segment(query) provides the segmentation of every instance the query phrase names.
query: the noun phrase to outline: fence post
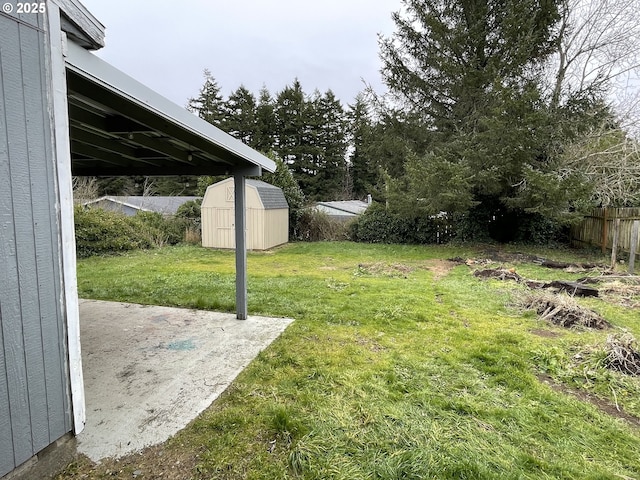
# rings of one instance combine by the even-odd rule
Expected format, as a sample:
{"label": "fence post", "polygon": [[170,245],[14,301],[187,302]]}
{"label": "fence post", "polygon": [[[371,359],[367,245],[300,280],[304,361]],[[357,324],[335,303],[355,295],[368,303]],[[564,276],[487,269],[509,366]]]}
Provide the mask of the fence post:
{"label": "fence post", "polygon": [[608,208],[604,207],[603,211],[603,215],[602,238],[602,253],[605,254],[607,249],[608,226]]}
{"label": "fence post", "polygon": [[611,265],[611,269],[614,270],[616,265],[617,258],[618,241],[619,243],[620,225],[621,221],[620,218],[616,218],[614,224],[613,239],[612,244]]}
{"label": "fence post", "polygon": [[631,240],[630,252],[629,263],[629,273],[632,274],[634,273],[634,269],[635,257],[637,249],[638,241],[640,226],[640,220],[634,220],[632,229]]}

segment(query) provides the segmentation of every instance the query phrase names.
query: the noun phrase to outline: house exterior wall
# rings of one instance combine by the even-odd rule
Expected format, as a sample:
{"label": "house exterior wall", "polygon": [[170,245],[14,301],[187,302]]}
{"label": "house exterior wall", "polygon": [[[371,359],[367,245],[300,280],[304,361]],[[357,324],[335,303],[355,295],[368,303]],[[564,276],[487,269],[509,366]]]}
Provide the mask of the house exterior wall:
{"label": "house exterior wall", "polygon": [[0,477],[9,472],[73,429],[62,284],[59,207],[50,101],[52,95],[47,68],[46,16],[41,14],[0,15],[0,296]]}
{"label": "house exterior wall", "polygon": [[[203,247],[235,249],[233,186],[233,179],[229,179],[208,187],[201,206],[202,242]],[[288,242],[288,209],[265,210],[255,187],[246,185],[246,234],[247,248],[251,250],[263,250]]]}

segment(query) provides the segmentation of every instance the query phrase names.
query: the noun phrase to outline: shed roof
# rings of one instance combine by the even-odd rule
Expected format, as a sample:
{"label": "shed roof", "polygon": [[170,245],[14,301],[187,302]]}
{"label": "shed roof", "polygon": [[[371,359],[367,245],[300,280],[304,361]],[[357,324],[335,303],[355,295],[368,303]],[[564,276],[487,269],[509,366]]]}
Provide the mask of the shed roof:
{"label": "shed roof", "polygon": [[74,42],[68,41],[66,63],[72,161],[73,175],[109,176],[128,175],[215,175],[242,172],[246,175],[260,175],[262,170],[275,171],[275,162],[183,108],[175,104],[117,69]]}
{"label": "shed roof", "polygon": [[246,182],[249,186],[255,187],[262,202],[266,210],[275,209],[288,209],[288,203],[281,188],[275,186],[259,180],[251,179],[247,179]]}
{"label": "shed roof", "polygon": [[339,201],[317,202],[316,206],[317,205],[324,206],[338,211],[339,212],[343,212],[346,214],[358,215],[364,212],[368,208],[369,204],[366,202],[358,200],[349,200],[347,201]]}
{"label": "shed roof", "polygon": [[106,201],[111,202],[143,211],[149,211],[167,214],[175,214],[180,206],[189,201],[196,200],[200,198],[196,196],[104,196],[97,199],[89,201],[83,203],[83,205],[90,205]]}

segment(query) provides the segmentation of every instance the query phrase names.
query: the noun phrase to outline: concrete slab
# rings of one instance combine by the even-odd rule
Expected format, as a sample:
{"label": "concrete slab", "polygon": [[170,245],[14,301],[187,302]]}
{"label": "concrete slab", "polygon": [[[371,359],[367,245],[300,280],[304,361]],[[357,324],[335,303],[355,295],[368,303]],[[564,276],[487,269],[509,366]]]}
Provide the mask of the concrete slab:
{"label": "concrete slab", "polygon": [[280,335],[293,320],[250,316],[248,320],[236,320],[235,315],[183,309],[88,300],[80,300],[81,342],[87,413],[87,422],[84,430],[78,437],[78,450],[96,462],[107,457],[118,457],[164,441],[184,427],[215,400],[254,357]]}

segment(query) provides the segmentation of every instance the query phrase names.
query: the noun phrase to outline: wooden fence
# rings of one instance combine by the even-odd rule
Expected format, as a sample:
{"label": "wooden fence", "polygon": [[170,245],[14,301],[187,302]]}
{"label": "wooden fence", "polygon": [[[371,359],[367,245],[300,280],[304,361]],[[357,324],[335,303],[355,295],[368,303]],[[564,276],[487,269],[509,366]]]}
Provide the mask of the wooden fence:
{"label": "wooden fence", "polygon": [[[640,208],[594,208],[590,214],[579,224],[572,228],[572,243],[576,246],[598,246],[602,248],[603,253],[613,248],[614,227],[617,219],[620,219],[617,243],[617,247],[619,251],[631,252],[632,234],[634,221],[640,220]],[[636,246],[635,251],[640,251],[640,239],[636,239]]]}

